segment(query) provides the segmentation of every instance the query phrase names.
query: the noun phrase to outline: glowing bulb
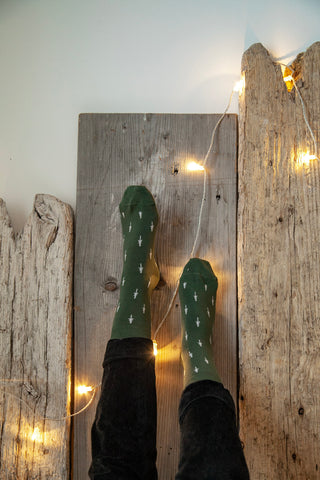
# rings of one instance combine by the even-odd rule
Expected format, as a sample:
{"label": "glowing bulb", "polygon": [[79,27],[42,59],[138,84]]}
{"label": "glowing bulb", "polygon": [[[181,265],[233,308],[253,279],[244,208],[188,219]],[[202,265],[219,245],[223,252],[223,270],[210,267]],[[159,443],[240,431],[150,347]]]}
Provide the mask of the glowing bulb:
{"label": "glowing bulb", "polygon": [[314,155],[311,155],[308,150],[306,153],[301,154],[301,155],[298,159],[298,163],[301,165],[306,164],[304,165],[308,165],[309,164],[311,160],[315,160],[319,158],[318,157]]}
{"label": "glowing bulb", "polygon": [[285,82],[288,92],[291,92],[294,86],[294,82],[293,71],[292,72],[291,68],[285,67],[283,68],[282,69],[283,81]]}
{"label": "glowing bulb", "polygon": [[93,387],[91,386],[81,385],[77,387],[78,392],[80,395],[85,394],[92,391],[93,389]]}
{"label": "glowing bulb", "polygon": [[190,171],[203,171],[204,169],[205,168],[201,165],[193,161],[193,162],[188,163],[187,168]]}
{"label": "glowing bulb", "polygon": [[156,356],[158,352],[157,344],[156,340],[153,340],[153,348],[154,356]]}
{"label": "glowing bulb", "polygon": [[40,431],[38,427],[36,427],[33,432],[32,437],[31,435],[31,440],[34,442],[41,442],[41,436]]}
{"label": "glowing bulb", "polygon": [[239,93],[239,95],[241,95],[244,89],[245,85],[245,79],[243,76],[239,81],[238,80],[234,86],[233,91]]}

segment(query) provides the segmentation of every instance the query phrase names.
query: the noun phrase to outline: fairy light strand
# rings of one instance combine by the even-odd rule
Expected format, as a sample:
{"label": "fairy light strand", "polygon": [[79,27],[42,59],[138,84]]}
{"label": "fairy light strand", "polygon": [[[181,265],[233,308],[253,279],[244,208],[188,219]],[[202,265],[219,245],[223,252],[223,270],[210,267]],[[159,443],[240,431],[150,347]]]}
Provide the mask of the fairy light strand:
{"label": "fairy light strand", "polygon": [[[207,175],[205,167],[214,144],[215,135],[218,128],[221,123],[229,110],[234,93],[240,91],[243,87],[243,81],[240,80],[235,86],[232,91],[230,95],[229,101],[225,110],[219,119],[212,131],[210,144],[207,152],[204,158],[202,165],[204,173],[203,182],[203,191],[202,198],[200,206],[199,216],[196,234],[192,249],[189,258],[193,258],[199,237],[201,225],[203,209],[204,207],[206,192]],[[172,308],[178,291],[179,285],[179,281],[182,275],[183,269],[181,269],[176,284],[170,303],[165,314],[154,333],[154,338],[156,338],[158,333],[163,325],[169,314]],[[156,343],[156,340],[153,341]]]}
{"label": "fairy light strand", "polygon": [[[76,412],[60,417],[55,417],[45,416],[41,415],[30,406],[24,399],[13,393],[5,390],[1,389],[0,390],[4,395],[13,397],[14,398],[24,405],[40,420],[59,421],[63,421],[76,416],[80,414],[86,410],[90,406],[94,399],[96,394],[97,389],[102,385],[98,384],[94,386],[82,386],[86,388],[86,392],[84,391],[81,393],[87,393],[92,391],[91,396],[87,403],[81,409]],[[17,383],[24,384],[24,381],[19,380],[15,379],[0,379],[0,383]]]}
{"label": "fairy light strand", "polygon": [[282,78],[286,82],[292,81],[292,82],[297,93],[302,107],[302,111],[304,119],[314,144],[314,157],[318,159],[317,150],[318,150],[317,145],[316,139],[313,131],[308,120],[305,104],[299,89],[293,76],[294,72],[294,69],[289,65],[279,62],[279,65],[281,65],[285,67],[289,70],[291,71],[291,75],[288,75]]}
{"label": "fairy light strand", "polygon": [[[199,217],[196,234],[192,249],[189,258],[193,257],[195,252],[200,232],[202,216],[206,193],[207,175],[205,167],[213,146],[215,135],[218,127],[229,110],[233,95],[237,91],[241,94],[244,87],[244,78],[237,82],[232,91],[230,97],[228,104],[224,112],[215,126],[212,133],[210,145],[202,165],[204,168],[203,189],[203,193],[200,208]],[[317,143],[312,129],[308,120],[305,105],[297,85],[292,75],[286,78],[292,81],[301,103],[304,120],[312,138],[314,145],[314,158],[317,158]],[[179,281],[181,277],[183,269],[181,269],[176,284],[171,301],[170,302],[167,310],[163,318],[157,328],[154,334],[155,339],[168,316],[171,310],[179,288]],[[282,64],[290,70],[293,75],[294,71],[290,65]]]}

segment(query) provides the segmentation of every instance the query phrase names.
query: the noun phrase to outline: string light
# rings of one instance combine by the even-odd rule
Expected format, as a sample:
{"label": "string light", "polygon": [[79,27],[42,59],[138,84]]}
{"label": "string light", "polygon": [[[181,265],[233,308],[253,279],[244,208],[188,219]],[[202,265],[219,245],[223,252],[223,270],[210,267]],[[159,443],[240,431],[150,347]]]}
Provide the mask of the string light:
{"label": "string light", "polygon": [[[198,240],[201,225],[202,215],[206,192],[206,183],[207,177],[205,167],[213,146],[215,136],[217,129],[226,115],[230,107],[231,101],[234,93],[239,93],[241,96],[245,87],[245,79],[244,75],[240,80],[235,83],[226,108],[224,112],[220,117],[212,132],[210,144],[202,165],[193,161],[188,163],[187,170],[192,171],[204,171],[202,202],[201,202],[197,230],[193,246],[189,258],[193,258]],[[317,144],[314,135],[307,118],[304,103],[295,81],[292,75],[283,75],[284,82],[293,84],[298,94],[302,106],[304,119],[306,123],[313,140],[315,153],[312,155],[309,151],[299,156],[298,164],[309,164],[311,160],[318,159],[317,154]],[[93,401],[96,391],[102,384],[99,384],[95,386],[79,385],[77,391],[79,395],[84,395],[90,392],[92,393],[91,397],[85,406],[75,413],[59,418],[46,417],[40,416],[40,419],[58,421],[65,420],[74,416],[78,415],[87,409]],[[177,280],[175,289],[167,310],[163,318],[155,331],[154,337],[156,337],[158,333],[170,312],[177,294],[179,285],[179,281],[183,270],[181,270]],[[36,426],[31,437],[32,441],[39,441],[40,435],[40,430]],[[34,410],[21,398],[9,392],[3,392],[17,399],[24,404],[34,413]],[[157,342],[154,338],[153,342],[153,351],[155,357],[158,353],[158,347]],[[11,382],[17,382],[22,383],[20,380],[10,379],[0,379],[0,383]],[[290,66],[285,65],[286,68],[292,70]]]}
{"label": "string light", "polygon": [[[299,164],[307,164],[311,162],[309,160],[318,159],[317,154],[317,143],[314,134],[307,117],[307,114],[304,102],[294,77],[294,71],[291,66],[280,63],[281,67],[285,67],[283,73],[283,79],[287,86],[289,93],[294,87],[298,95],[302,108],[303,117],[313,141],[314,147],[314,154],[310,155],[309,151],[303,154],[298,161]],[[286,73],[291,72],[291,75]]]}
{"label": "string light", "polygon": [[304,153],[303,153],[299,156],[298,157],[297,161],[298,165],[309,165],[311,160],[318,160],[318,157],[315,155],[310,154],[310,152],[308,151]]}
{"label": "string light", "polygon": [[41,435],[40,431],[38,427],[36,427],[33,432],[31,436],[32,443],[33,442],[35,442],[40,443],[41,441]]}
{"label": "string light", "polygon": [[93,388],[92,386],[81,385],[77,387],[77,390],[80,395],[82,395],[88,393],[88,392],[92,392]]}
{"label": "string light", "polygon": [[189,163],[188,162],[187,169],[190,171],[203,171],[204,169],[205,168],[201,165],[193,161]]}
{"label": "string light", "polygon": [[245,87],[245,78],[243,75],[240,80],[235,83],[233,90],[233,92],[238,92],[240,96],[243,92]]}
{"label": "string light", "polygon": [[[77,392],[78,390],[79,395],[83,395],[87,393],[91,392],[91,396],[85,406],[76,412],[61,417],[57,417],[43,416],[41,415],[31,407],[29,405],[24,399],[10,392],[0,389],[4,394],[12,397],[16,399],[21,403],[25,405],[31,412],[41,420],[59,421],[63,421],[76,416],[80,414],[86,410],[90,406],[94,399],[96,394],[97,389],[101,386],[101,382],[98,385],[92,386],[81,385],[77,387]],[[13,379],[0,379],[0,383],[20,383],[20,387],[22,385],[29,386],[23,380]]]}
{"label": "string light", "polygon": [[158,352],[157,344],[156,340],[153,340],[153,350],[154,356],[157,356]]}
{"label": "string light", "polygon": [[[242,77],[234,86],[229,98],[229,101],[222,115],[221,115],[212,132],[210,144],[201,166],[204,173],[203,182],[203,193],[201,202],[200,207],[199,216],[196,234],[194,242],[189,258],[195,257],[194,256],[199,236],[201,224],[203,208],[204,207],[206,192],[206,187],[207,175],[205,167],[213,146],[214,141],[217,129],[226,115],[230,107],[231,103],[234,93],[238,92],[240,96],[241,95],[245,86],[245,79],[243,75]],[[169,314],[171,310],[178,291],[179,285],[179,281],[183,271],[181,268],[172,297],[166,312],[154,333],[154,338],[156,338],[158,333],[163,325]]]}

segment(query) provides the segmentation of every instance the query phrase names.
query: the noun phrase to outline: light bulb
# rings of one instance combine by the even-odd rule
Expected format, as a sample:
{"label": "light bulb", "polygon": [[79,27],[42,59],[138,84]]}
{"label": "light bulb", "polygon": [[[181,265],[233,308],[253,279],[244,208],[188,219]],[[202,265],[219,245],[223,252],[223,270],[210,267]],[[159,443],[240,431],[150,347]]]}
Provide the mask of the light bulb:
{"label": "light bulb", "polygon": [[298,158],[298,164],[301,165],[309,165],[310,161],[318,159],[319,158],[315,155],[311,155],[309,151],[306,152],[301,154]]}
{"label": "light bulb", "polygon": [[235,83],[233,90],[234,92],[238,92],[240,96],[241,95],[244,89],[245,85],[245,79],[243,76],[240,80]]}
{"label": "light bulb", "polygon": [[201,165],[193,161],[189,163],[188,162],[187,169],[190,171],[204,171],[204,167]]}
{"label": "light bulb", "polygon": [[35,427],[35,428],[31,437],[31,440],[34,442],[41,442],[41,436],[40,431],[38,427]]}
{"label": "light bulb", "polygon": [[153,348],[154,356],[156,356],[158,352],[157,345],[157,344],[156,340],[153,340]]}
{"label": "light bulb", "polygon": [[93,389],[93,387],[91,386],[81,385],[77,387],[77,390],[80,395],[85,394],[92,391]]}

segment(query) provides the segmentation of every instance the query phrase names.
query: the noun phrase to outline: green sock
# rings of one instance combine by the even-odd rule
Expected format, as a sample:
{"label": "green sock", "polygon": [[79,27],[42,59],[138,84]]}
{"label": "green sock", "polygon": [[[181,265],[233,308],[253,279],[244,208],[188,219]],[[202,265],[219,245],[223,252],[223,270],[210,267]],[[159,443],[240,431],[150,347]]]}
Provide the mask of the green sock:
{"label": "green sock", "polygon": [[212,331],[215,315],[215,308],[216,294],[218,283],[217,279],[212,270],[209,262],[196,258],[192,258],[186,265],[180,279],[179,289],[182,317],[182,350],[181,354],[184,368],[184,387],[192,383],[202,380],[213,380],[221,383],[221,380],[216,369],[213,356],[212,341]]}
{"label": "green sock", "polygon": [[158,221],[158,215],[153,196],[144,186],[129,186],[126,190],[119,206],[120,210],[124,244],[123,245],[123,267],[119,301],[113,323],[111,339],[119,338],[138,337],[151,338],[151,331],[150,297],[152,292],[159,280],[159,271],[154,256],[154,244],[156,228]]}

